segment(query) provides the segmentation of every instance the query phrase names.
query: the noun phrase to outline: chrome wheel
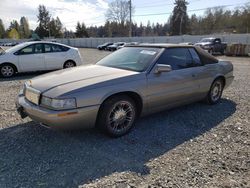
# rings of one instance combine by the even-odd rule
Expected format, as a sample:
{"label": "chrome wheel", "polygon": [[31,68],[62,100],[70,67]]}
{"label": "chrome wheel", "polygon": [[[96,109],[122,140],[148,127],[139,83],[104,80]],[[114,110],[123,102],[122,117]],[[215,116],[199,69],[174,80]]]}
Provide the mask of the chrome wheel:
{"label": "chrome wheel", "polygon": [[10,65],[4,65],[1,69],[1,73],[3,76],[4,77],[9,77],[13,76],[15,72],[13,67]]}
{"label": "chrome wheel", "polygon": [[111,131],[116,133],[125,132],[130,129],[135,119],[135,110],[133,106],[130,102],[126,101],[120,101],[116,103],[115,103],[112,108],[108,116],[108,128],[112,130]]}
{"label": "chrome wheel", "polygon": [[221,97],[223,89],[223,84],[220,80],[216,80],[218,81],[215,81],[211,89],[211,99],[213,102],[217,102]]}
{"label": "chrome wheel", "polygon": [[68,68],[75,67],[75,63],[71,61],[69,61],[64,64],[64,68]]}

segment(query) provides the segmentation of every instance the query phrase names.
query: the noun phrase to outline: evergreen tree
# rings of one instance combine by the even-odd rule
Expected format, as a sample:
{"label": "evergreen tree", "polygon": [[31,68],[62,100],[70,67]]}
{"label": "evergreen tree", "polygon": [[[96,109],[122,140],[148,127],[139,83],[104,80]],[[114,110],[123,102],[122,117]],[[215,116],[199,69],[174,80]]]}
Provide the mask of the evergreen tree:
{"label": "evergreen tree", "polygon": [[50,35],[50,28],[49,28],[51,16],[50,16],[49,12],[44,5],[39,5],[38,10],[39,12],[37,16],[39,25],[38,26],[35,31],[36,31],[36,33],[42,38],[51,36]]}
{"label": "evergreen tree", "polygon": [[59,38],[63,36],[63,26],[59,18],[57,16],[56,19],[52,18],[49,24],[50,34],[52,36],[56,38]]}
{"label": "evergreen tree", "polygon": [[0,19],[0,38],[4,38],[5,36],[5,30],[4,25],[2,19]]}
{"label": "evergreen tree", "polygon": [[187,33],[188,25],[188,21],[187,8],[188,2],[185,1],[187,0],[175,0],[175,5],[172,16],[171,17],[171,31],[172,35],[181,35]]}
{"label": "evergreen tree", "polygon": [[31,36],[31,32],[30,30],[28,21],[26,17],[21,17],[20,22],[20,33],[19,33],[21,38],[29,38]]}
{"label": "evergreen tree", "polygon": [[75,37],[81,38],[85,37],[88,38],[89,37],[86,27],[84,23],[80,24],[80,22],[77,22],[76,31],[75,35],[77,36]]}

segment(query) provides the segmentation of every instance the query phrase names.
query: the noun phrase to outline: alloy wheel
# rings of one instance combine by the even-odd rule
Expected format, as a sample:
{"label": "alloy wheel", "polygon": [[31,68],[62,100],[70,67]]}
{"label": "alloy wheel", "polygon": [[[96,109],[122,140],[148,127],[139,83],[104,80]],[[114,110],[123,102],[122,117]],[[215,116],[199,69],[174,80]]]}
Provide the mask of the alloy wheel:
{"label": "alloy wheel", "polygon": [[133,123],[135,118],[135,110],[132,104],[127,101],[120,101],[113,105],[113,106],[108,116],[108,126],[112,131],[113,132],[119,133],[121,132],[125,132],[128,130],[129,130]]}
{"label": "alloy wheel", "polygon": [[3,76],[4,77],[9,77],[13,76],[14,72],[14,68],[12,66],[8,65],[4,65],[1,69],[1,73]]}
{"label": "alloy wheel", "polygon": [[69,61],[65,63],[64,68],[68,68],[75,67],[75,64],[73,62]]}
{"label": "alloy wheel", "polygon": [[211,90],[211,100],[214,102],[218,101],[220,98],[222,94],[223,86],[222,82],[219,80],[217,81],[213,84],[213,86]]}

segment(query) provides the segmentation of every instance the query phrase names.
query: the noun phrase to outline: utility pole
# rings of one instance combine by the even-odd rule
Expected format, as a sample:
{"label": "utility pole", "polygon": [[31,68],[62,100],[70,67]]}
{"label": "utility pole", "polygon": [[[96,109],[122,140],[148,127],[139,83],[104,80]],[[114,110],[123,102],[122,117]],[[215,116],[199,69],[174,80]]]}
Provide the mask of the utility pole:
{"label": "utility pole", "polygon": [[129,30],[129,37],[132,37],[132,4],[131,0],[129,0],[129,4],[130,16]]}

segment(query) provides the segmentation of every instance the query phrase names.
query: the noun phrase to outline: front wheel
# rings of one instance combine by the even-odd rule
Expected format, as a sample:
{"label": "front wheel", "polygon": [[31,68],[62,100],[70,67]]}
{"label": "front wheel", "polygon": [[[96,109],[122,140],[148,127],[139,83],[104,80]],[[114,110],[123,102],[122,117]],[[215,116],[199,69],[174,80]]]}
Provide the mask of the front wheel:
{"label": "front wheel", "polygon": [[2,76],[6,78],[12,77],[15,73],[15,70],[13,66],[8,64],[1,66],[0,71]]}
{"label": "front wheel", "polygon": [[224,87],[224,83],[222,79],[216,79],[213,83],[207,96],[207,102],[210,104],[214,104],[218,103],[221,98],[223,91]]}
{"label": "front wheel", "polygon": [[137,113],[136,107],[134,102],[130,97],[121,95],[123,96],[116,96],[104,102],[100,110],[98,118],[98,127],[105,131],[107,134],[113,137],[118,137],[122,136],[126,134],[130,131],[134,124],[136,119]]}

